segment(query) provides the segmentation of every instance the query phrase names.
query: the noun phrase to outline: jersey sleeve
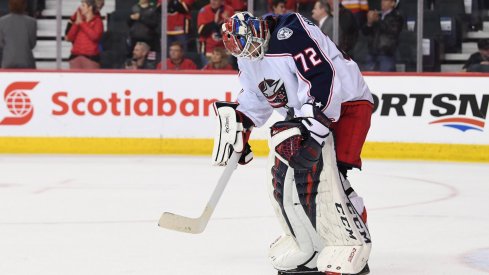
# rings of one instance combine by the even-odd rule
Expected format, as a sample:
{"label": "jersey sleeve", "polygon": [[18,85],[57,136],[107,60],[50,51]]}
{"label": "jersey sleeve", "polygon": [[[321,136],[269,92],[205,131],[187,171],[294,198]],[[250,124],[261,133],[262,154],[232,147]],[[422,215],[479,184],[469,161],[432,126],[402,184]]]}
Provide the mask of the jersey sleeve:
{"label": "jersey sleeve", "polygon": [[256,127],[261,127],[269,118],[273,112],[273,108],[269,104],[265,97],[260,93],[255,90],[250,84],[251,83],[248,78],[245,72],[240,71],[239,78],[241,85],[243,89],[238,96],[237,100],[239,104],[237,110],[243,113],[252,120]]}
{"label": "jersey sleeve", "polygon": [[[336,72],[331,58],[328,54],[328,49],[329,45],[326,40],[328,39],[313,23],[298,14],[288,15],[285,23],[282,28],[288,28],[292,33],[289,37],[282,40],[274,37],[274,47],[277,52],[287,53],[291,54],[294,64],[291,70],[297,74],[298,88],[298,98],[303,104],[308,102],[313,103],[318,107],[331,119],[336,120],[339,116],[339,109],[337,102],[333,102],[333,95],[335,90],[339,91],[340,81],[336,81]],[[280,28],[277,33],[277,37],[281,35]]]}

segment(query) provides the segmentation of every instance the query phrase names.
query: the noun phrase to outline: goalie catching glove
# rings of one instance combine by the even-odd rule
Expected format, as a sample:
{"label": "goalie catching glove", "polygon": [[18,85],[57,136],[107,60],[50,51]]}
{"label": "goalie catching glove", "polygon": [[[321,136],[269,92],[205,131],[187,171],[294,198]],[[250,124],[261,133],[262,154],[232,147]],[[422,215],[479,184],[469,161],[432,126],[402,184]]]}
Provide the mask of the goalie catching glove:
{"label": "goalie catching glove", "polygon": [[248,142],[254,124],[246,115],[236,110],[238,104],[230,102],[214,102],[214,108],[218,117],[218,121],[212,156],[212,164],[218,166],[225,166],[233,151],[242,152],[239,162],[241,164],[246,164],[253,159],[253,154],[250,146]]}
{"label": "goalie catching glove", "polygon": [[330,132],[329,128],[331,121],[316,107],[309,103],[303,105],[301,109],[302,117],[296,118],[290,121],[278,122],[272,126],[272,140],[274,139],[274,135],[287,129],[294,128],[298,128],[300,132],[300,137],[293,131],[289,131],[291,136],[285,139],[275,146],[275,150],[287,161],[292,168],[300,170],[309,170],[319,161],[325,140]]}

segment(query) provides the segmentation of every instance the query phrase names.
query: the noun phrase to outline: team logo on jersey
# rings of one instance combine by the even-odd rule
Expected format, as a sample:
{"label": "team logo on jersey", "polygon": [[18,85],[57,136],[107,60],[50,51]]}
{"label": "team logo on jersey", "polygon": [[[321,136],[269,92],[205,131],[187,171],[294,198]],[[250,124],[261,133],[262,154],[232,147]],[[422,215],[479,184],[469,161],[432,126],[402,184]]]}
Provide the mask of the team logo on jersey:
{"label": "team logo on jersey", "polygon": [[284,40],[290,38],[292,36],[293,32],[292,30],[286,27],[283,27],[278,31],[277,36],[278,40]]}
{"label": "team logo on jersey", "polygon": [[274,108],[279,108],[285,106],[288,102],[288,100],[284,83],[281,79],[277,80],[268,79],[264,79],[258,86],[260,90],[266,98],[270,105]]}

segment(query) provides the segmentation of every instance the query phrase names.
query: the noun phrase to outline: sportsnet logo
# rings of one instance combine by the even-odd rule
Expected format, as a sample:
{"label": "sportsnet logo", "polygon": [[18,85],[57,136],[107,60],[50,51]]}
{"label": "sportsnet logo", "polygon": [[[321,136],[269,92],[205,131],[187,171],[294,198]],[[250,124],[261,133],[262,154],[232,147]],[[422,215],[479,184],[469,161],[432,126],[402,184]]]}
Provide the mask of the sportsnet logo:
{"label": "sportsnet logo", "polygon": [[439,119],[431,122],[428,124],[439,124],[443,126],[453,128],[459,130],[463,132],[470,130],[483,131],[485,125],[485,121],[483,120],[473,118],[459,117],[451,117],[453,118],[449,118]]}
{"label": "sportsnet logo", "polygon": [[471,130],[483,132],[489,104],[489,94],[453,94],[449,93],[437,94],[386,94],[380,96],[374,95],[374,112],[380,112],[380,116],[392,116],[405,117],[409,116],[416,117],[425,117],[430,116],[435,118],[427,124],[432,125],[439,125],[465,132]]}
{"label": "sportsnet logo", "polygon": [[29,122],[33,115],[34,110],[30,99],[26,91],[33,90],[37,86],[38,82],[14,82],[7,87],[4,93],[4,100],[6,104],[7,109],[11,115],[4,118],[0,121],[0,125],[5,125],[14,126],[23,125]]}

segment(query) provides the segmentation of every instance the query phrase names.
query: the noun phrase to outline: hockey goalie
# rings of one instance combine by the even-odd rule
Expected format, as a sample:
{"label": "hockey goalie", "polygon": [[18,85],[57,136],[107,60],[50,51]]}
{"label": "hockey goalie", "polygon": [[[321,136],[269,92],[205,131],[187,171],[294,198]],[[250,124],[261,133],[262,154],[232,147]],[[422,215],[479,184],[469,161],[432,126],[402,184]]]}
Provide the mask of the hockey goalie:
{"label": "hockey goalie", "polygon": [[369,129],[373,105],[372,96],[356,64],[312,23],[300,15],[294,13],[260,19],[247,12],[242,12],[234,15],[222,25],[222,35],[225,46],[238,59],[239,79],[243,89],[235,103],[218,101],[215,105],[219,121],[212,157],[215,165],[226,165],[232,151],[241,152],[240,164],[245,164],[252,160],[252,152],[248,140],[253,127],[260,127],[268,120],[274,110],[285,118],[271,127],[270,150],[267,185],[272,204],[284,232],[270,247],[269,259],[279,274],[369,274],[368,261],[372,243],[366,220],[367,216],[363,201],[351,187],[347,175],[349,170],[361,167],[360,153]]}

